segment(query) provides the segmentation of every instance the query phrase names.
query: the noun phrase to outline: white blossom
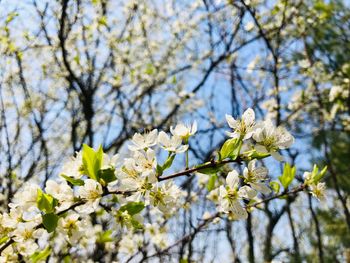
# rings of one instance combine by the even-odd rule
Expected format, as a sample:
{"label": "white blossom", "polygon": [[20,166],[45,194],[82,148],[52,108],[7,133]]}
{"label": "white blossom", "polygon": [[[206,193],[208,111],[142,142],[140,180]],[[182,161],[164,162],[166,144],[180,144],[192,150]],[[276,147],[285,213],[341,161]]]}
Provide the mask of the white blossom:
{"label": "white blossom", "polygon": [[188,126],[183,124],[177,124],[174,129],[171,125],[170,130],[172,134],[172,135],[180,137],[184,140],[188,140],[188,138],[196,133],[197,129],[197,124],[196,120],[193,124]]}
{"label": "white blossom", "polygon": [[71,157],[69,161],[65,162],[60,173],[66,176],[72,177],[76,179],[78,179],[82,177],[82,169],[83,165],[82,160],[82,152],[77,152],[76,155],[76,157]]}
{"label": "white blossom", "polygon": [[182,141],[181,137],[175,136],[170,137],[169,135],[162,131],[161,131],[158,136],[158,142],[161,147],[167,151],[176,153],[180,153],[184,152],[188,149],[188,145],[182,145]]}
{"label": "white blossom", "polygon": [[267,194],[271,192],[270,188],[266,186],[264,182],[260,182],[265,180],[268,173],[268,169],[264,167],[256,167],[256,160],[254,159],[248,163],[248,167],[245,167],[243,173],[244,178],[245,182],[251,186],[254,189],[264,194]]}
{"label": "white blossom", "polygon": [[262,123],[261,123],[259,129],[258,127],[253,136],[253,139],[258,143],[255,147],[258,152],[265,153],[270,153],[276,160],[283,161],[283,158],[278,152],[279,149],[284,149],[288,148],[292,145],[294,141],[294,137],[283,127],[279,126],[280,127],[275,127],[272,122],[272,121],[268,119]]}
{"label": "white blossom", "polygon": [[79,187],[78,192],[79,197],[83,199],[83,200],[87,202],[83,205],[76,208],[77,211],[88,214],[94,212],[97,208],[103,192],[102,190],[102,186],[96,181],[92,179],[88,179],[84,181],[84,186]]}
{"label": "white blossom", "polygon": [[135,165],[135,170],[140,174],[142,178],[148,177],[150,183],[156,182],[157,179],[156,176],[157,159],[156,158],[155,151],[151,149],[147,149],[147,150],[142,152],[138,151],[135,151],[134,155]]}
{"label": "white blossom", "polygon": [[15,252],[12,246],[9,246],[1,253],[0,258],[0,263],[17,263],[18,261],[18,256]]}
{"label": "white blossom", "polygon": [[35,239],[38,239],[47,231],[41,228],[37,229],[36,228],[37,224],[34,222],[23,222],[25,223],[19,222],[15,230],[11,233],[12,237],[12,238],[16,243],[17,248],[20,252],[20,254],[24,256],[28,256],[34,253],[39,247],[37,243],[36,244]]}
{"label": "white blossom", "polygon": [[64,235],[64,237],[67,241],[75,243],[76,242],[83,236],[86,231],[86,225],[85,221],[79,220],[80,216],[79,214],[74,212],[70,212],[66,217],[61,217],[58,221],[57,232],[58,232],[63,235]]}
{"label": "white blossom", "polygon": [[146,149],[153,146],[157,143],[157,137],[158,133],[157,129],[155,129],[151,131],[151,132],[143,134],[143,135],[139,133],[134,134],[134,135],[131,141],[134,144],[128,146],[129,150],[134,151],[136,151]]}
{"label": "white blossom", "polygon": [[316,198],[321,201],[325,199],[325,196],[326,186],[324,182],[318,182],[320,183],[310,185],[311,194]]}
{"label": "white blossom", "polygon": [[40,189],[38,185],[33,183],[25,183],[23,187],[17,191],[8,207],[14,208],[16,207],[20,207],[24,210],[28,210],[31,207],[36,207],[37,196],[37,192],[39,188]]}
{"label": "white blossom", "polygon": [[58,183],[52,180],[48,180],[46,183],[45,192],[51,195],[58,200],[59,204],[57,208],[58,212],[66,209],[71,206],[74,202],[74,196],[73,189],[68,185],[66,181],[65,181]]}
{"label": "white blossom", "polygon": [[238,172],[234,170],[227,174],[226,181],[226,186],[220,186],[219,191],[220,191],[219,198],[220,211],[227,213],[231,213],[233,217],[238,220],[242,219],[246,219],[248,215],[246,210],[242,207],[239,201],[241,199],[250,199],[255,197],[256,192],[248,186],[244,186],[239,188],[239,177]]}
{"label": "white blossom", "polygon": [[235,131],[233,132],[226,132],[230,137],[235,138],[241,138],[244,140],[251,138],[255,130],[255,115],[254,111],[250,108],[248,108],[243,114],[241,120],[237,120],[235,119],[230,115],[226,114],[226,118],[228,125]]}

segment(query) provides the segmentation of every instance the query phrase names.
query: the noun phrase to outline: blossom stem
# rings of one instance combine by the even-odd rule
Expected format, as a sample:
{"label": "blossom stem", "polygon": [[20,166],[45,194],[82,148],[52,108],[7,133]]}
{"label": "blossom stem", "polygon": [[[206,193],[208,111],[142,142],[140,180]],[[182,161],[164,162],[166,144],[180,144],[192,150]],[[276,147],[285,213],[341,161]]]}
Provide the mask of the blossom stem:
{"label": "blossom stem", "polygon": [[196,166],[192,168],[188,169],[188,167],[186,170],[172,174],[167,176],[161,177],[158,178],[158,181],[162,181],[178,177],[191,174],[191,173],[203,170],[209,168],[214,168],[220,165],[226,164],[229,163],[241,163],[241,159],[238,158],[234,160],[215,161],[211,161],[205,164],[200,166]]}

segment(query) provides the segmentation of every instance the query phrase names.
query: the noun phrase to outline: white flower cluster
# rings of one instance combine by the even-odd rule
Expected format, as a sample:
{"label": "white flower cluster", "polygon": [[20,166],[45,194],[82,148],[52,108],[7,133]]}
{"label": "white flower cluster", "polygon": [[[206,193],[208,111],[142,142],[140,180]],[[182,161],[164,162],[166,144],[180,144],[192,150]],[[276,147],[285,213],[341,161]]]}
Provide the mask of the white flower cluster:
{"label": "white flower cluster", "polygon": [[226,133],[233,138],[239,138],[244,141],[252,138],[255,142],[255,150],[260,153],[266,154],[270,154],[277,160],[282,162],[283,158],[278,151],[282,149],[287,149],[292,145],[294,141],[294,137],[283,127],[275,127],[270,119],[260,122],[255,122],[255,112],[250,108],[243,113],[241,120],[236,120],[230,115],[226,115],[226,119],[229,126],[235,131]]}
{"label": "white flower cluster", "polygon": [[218,212],[223,212],[229,214],[231,219],[237,220],[246,219],[248,215],[246,209],[242,205],[241,201],[250,201],[257,197],[258,193],[267,194],[271,193],[270,188],[266,185],[268,170],[264,167],[256,167],[256,160],[252,160],[244,170],[242,176],[235,170],[233,170],[228,173],[224,184],[212,190],[206,197],[218,205]]}
{"label": "white flower cluster", "polygon": [[[9,262],[18,260],[13,254],[19,254],[29,261],[38,251],[46,251],[48,240],[52,240],[50,244],[54,248],[52,253],[58,253],[65,250],[81,254],[88,250],[92,251],[98,236],[101,232],[100,225],[93,225],[89,215],[103,210],[104,204],[110,206],[105,219],[112,226],[120,230],[127,228],[141,228],[143,220],[139,213],[146,206],[151,205],[166,218],[175,213],[183,204],[184,192],[172,181],[158,182],[159,169],[164,170],[170,167],[171,163],[166,168],[157,163],[156,151],[152,147],[158,146],[171,154],[173,160],[176,154],[188,151],[188,138],[196,132],[196,124],[190,127],[180,124],[171,129],[171,135],[154,130],[149,133],[134,135],[129,146],[131,156],[122,160],[116,155],[111,158],[103,153],[84,146],[83,150],[64,164],[58,181],[48,180],[43,191],[35,183],[27,183],[17,191],[9,205],[10,211],[6,213],[0,214],[1,243],[12,240],[14,244],[3,251],[0,258],[0,262]],[[163,247],[167,244],[162,235],[149,224],[145,229],[149,232],[150,239],[158,246]],[[108,203],[110,196],[114,194],[119,200],[114,204]],[[67,244],[74,245],[70,250]],[[125,196],[123,192],[130,193]]]}
{"label": "white flower cluster", "polygon": [[[186,164],[188,164],[189,139],[197,132],[197,123],[188,126],[181,124],[170,128],[170,134],[155,129],[145,134],[135,133],[128,147],[130,151],[126,159],[116,155],[111,158],[103,152],[102,148],[95,150],[86,145],[76,156],[63,165],[60,181],[48,180],[43,191],[37,184],[27,183],[15,194],[9,206],[9,212],[0,214],[0,241],[5,244],[0,257],[0,262],[15,262],[18,254],[27,261],[45,256],[46,254],[57,255],[61,253],[88,258],[98,244],[103,243],[106,248],[115,249],[122,255],[132,255],[146,244],[158,249],[165,249],[168,245],[165,221],[176,215],[180,209],[188,209],[199,198],[192,192],[188,195],[171,179],[194,172],[203,173],[198,176],[202,190],[206,185],[209,192],[207,198],[213,201],[219,213],[227,214],[233,221],[247,218],[249,204],[257,198],[258,194],[269,195],[271,191],[267,184],[268,169],[257,165],[257,159],[265,158],[271,155],[281,161],[278,150],[288,148],[293,142],[294,138],[282,127],[274,127],[271,121],[256,122],[254,111],[249,109],[244,112],[241,120],[236,120],[230,115],[225,116],[233,132],[228,133],[231,138],[225,142],[217,159],[190,169],[186,166],[184,171],[167,176],[163,175],[172,165],[175,158],[178,154],[186,152]],[[223,165],[229,162],[241,162],[248,161],[241,175],[232,167],[223,181],[218,178],[218,172],[225,172]],[[322,185],[309,185],[317,199],[321,197]],[[144,222],[143,210],[147,206],[147,213],[153,215],[153,220]],[[161,151],[166,152],[166,159],[161,162],[162,156]],[[250,147],[247,151],[241,150],[243,144]],[[286,188],[285,183],[287,179],[283,178],[282,185]],[[210,218],[208,211],[203,218]]]}

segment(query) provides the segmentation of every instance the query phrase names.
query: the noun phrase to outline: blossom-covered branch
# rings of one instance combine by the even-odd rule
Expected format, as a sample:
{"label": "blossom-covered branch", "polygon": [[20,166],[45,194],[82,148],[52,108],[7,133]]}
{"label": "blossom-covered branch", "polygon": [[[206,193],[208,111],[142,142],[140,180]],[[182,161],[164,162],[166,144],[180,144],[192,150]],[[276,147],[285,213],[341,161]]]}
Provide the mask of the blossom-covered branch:
{"label": "blossom-covered branch", "polygon": [[[155,130],[143,134],[135,133],[129,146],[130,153],[123,159],[118,154],[110,157],[104,153],[101,146],[96,150],[86,145],[68,162],[63,165],[59,181],[47,180],[44,190],[34,183],[27,183],[14,197],[9,205],[10,212],[0,214],[1,242],[0,252],[3,259],[11,261],[15,251],[27,260],[35,260],[47,257],[50,253],[60,253],[53,250],[58,247],[62,250],[71,244],[78,245],[86,241],[87,228],[100,233],[92,224],[90,214],[108,224],[108,230],[100,238],[106,242],[113,239],[114,232],[121,231],[130,235],[138,231],[146,231],[157,232],[154,225],[148,226],[143,224],[143,211],[146,207],[163,218],[170,218],[176,214],[180,208],[191,205],[184,192],[173,179],[194,173],[198,175],[198,179],[208,191],[207,198],[212,201],[217,211],[214,216],[206,216],[203,222],[189,235],[182,238],[184,242],[218,216],[226,216],[231,220],[239,220],[246,219],[251,209],[263,203],[287,195],[294,194],[308,188],[318,199],[323,197],[324,186],[319,182],[326,170],[319,172],[316,166],[312,172],[305,173],[305,183],[289,190],[295,176],[296,168],[286,164],[282,175],[275,181],[269,181],[267,167],[258,166],[259,160],[272,156],[280,162],[283,158],[279,150],[290,147],[294,140],[293,136],[282,127],[273,127],[271,120],[256,121],[254,110],[248,109],[239,121],[227,115],[226,118],[233,131],[228,133],[231,138],[226,140],[216,155],[211,161],[188,168],[190,140],[196,133],[197,125],[188,126],[180,124],[170,129],[171,134]],[[174,164],[175,158],[184,152],[186,168],[180,172],[164,175]],[[242,175],[230,166],[231,163],[246,164]],[[150,239],[162,248],[167,244],[151,235]],[[46,240],[47,244],[42,252],[36,252],[42,245],[41,240]],[[155,253],[168,250],[177,244],[177,243]],[[260,202],[258,198],[260,194],[263,198]],[[279,193],[281,186],[285,189]]]}

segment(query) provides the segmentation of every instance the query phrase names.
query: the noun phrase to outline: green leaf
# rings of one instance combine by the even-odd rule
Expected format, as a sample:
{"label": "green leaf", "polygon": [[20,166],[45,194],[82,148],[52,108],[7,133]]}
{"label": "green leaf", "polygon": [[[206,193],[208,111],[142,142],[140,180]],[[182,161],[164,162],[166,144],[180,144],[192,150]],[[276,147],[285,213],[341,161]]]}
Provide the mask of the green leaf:
{"label": "green leaf", "polygon": [[117,179],[115,173],[115,169],[113,167],[109,167],[105,169],[100,169],[99,172],[99,178],[105,180],[103,181],[107,183],[115,181]]}
{"label": "green leaf", "polygon": [[103,158],[103,152],[102,147],[101,145],[97,151],[96,151],[92,148],[85,144],[84,143],[83,148],[82,155],[84,170],[86,174],[88,177],[97,181],[99,180],[99,175],[98,173],[102,166]]}
{"label": "green leaf", "polygon": [[38,189],[37,192],[37,207],[46,214],[54,212],[54,208],[58,205],[58,200],[53,197],[50,195],[43,192],[42,190]]}
{"label": "green leaf", "polygon": [[220,151],[219,155],[221,160],[228,158],[235,160],[238,156],[240,152],[242,145],[242,140],[238,139],[228,139],[223,145]]}
{"label": "green leaf", "polygon": [[143,225],[138,221],[136,219],[132,218],[131,221],[131,225],[132,225],[134,229],[143,229]]}
{"label": "green leaf", "polygon": [[216,166],[210,167],[206,167],[212,165],[212,163],[211,162],[207,162],[196,166],[195,167],[199,173],[207,174],[209,175],[216,174],[219,170],[220,172],[221,167],[225,165],[226,164],[213,164]]}
{"label": "green leaf", "polygon": [[5,236],[1,238],[0,239],[0,245],[1,245],[6,242],[9,238],[10,237]]}
{"label": "green leaf", "polygon": [[149,75],[153,75],[155,73],[156,69],[151,63],[149,63],[146,65],[145,74]]}
{"label": "green leaf", "polygon": [[296,167],[291,167],[289,163],[286,163],[284,167],[283,174],[280,176],[278,178],[282,185],[286,190],[293,180],[295,176],[296,171]]}
{"label": "green leaf", "polygon": [[142,202],[130,202],[125,205],[121,206],[122,207],[118,210],[122,212],[124,211],[128,211],[129,215],[133,216],[134,215],[142,211],[145,207],[144,203]]}
{"label": "green leaf", "polygon": [[107,18],[106,16],[101,16],[98,20],[98,24],[102,26],[108,27]]}
{"label": "green leaf", "polygon": [[169,156],[163,165],[162,170],[163,168],[163,171],[171,167],[172,164],[176,155],[175,154],[171,154],[173,155]]}
{"label": "green leaf", "polygon": [[64,174],[60,174],[60,176],[64,178],[67,181],[73,185],[78,186],[82,186],[84,185],[84,181],[80,179],[76,179],[71,177]]}
{"label": "green leaf", "polygon": [[50,213],[42,216],[42,222],[46,230],[50,233],[54,231],[56,229],[58,220],[59,218],[56,214],[52,213]]}
{"label": "green leaf", "polygon": [[35,253],[31,255],[30,260],[31,258],[31,262],[35,263],[41,261],[45,261],[48,256],[50,255],[52,250],[48,247],[46,247],[45,250],[44,250],[40,252],[35,252]]}
{"label": "green leaf", "polygon": [[111,238],[112,230],[108,230],[104,232],[99,234],[99,237],[97,242],[100,243],[105,243],[113,241],[113,240],[112,236]]}
{"label": "green leaf", "polygon": [[163,173],[162,166],[157,164],[156,171],[158,176],[161,176]]}
{"label": "green leaf", "polygon": [[273,182],[269,182],[271,183],[269,184],[272,190],[277,194],[279,193],[280,189],[280,184],[277,182],[271,181]]}
{"label": "green leaf", "polygon": [[314,175],[313,178],[313,182],[317,184],[324,176],[327,170],[327,166],[325,166],[321,171],[320,173]]}
{"label": "green leaf", "polygon": [[286,194],[284,195],[283,195],[279,197],[278,198],[278,199],[282,199],[287,200],[289,196]]}
{"label": "green leaf", "polygon": [[212,191],[214,189],[216,180],[217,178],[216,174],[212,174],[209,179],[207,186],[207,190],[210,191]]}
{"label": "green leaf", "polygon": [[156,171],[158,176],[162,175],[165,170],[171,167],[172,164],[176,155],[177,154],[171,154],[167,159],[163,165],[157,165]]}
{"label": "green leaf", "polygon": [[268,153],[264,153],[258,152],[255,150],[253,151],[251,151],[248,156],[252,158],[253,159],[259,159],[257,160],[263,159],[270,156],[270,154]]}
{"label": "green leaf", "polygon": [[67,255],[63,258],[63,262],[66,263],[71,263],[72,261],[71,257],[69,256],[71,255]]}
{"label": "green leaf", "polygon": [[172,77],[171,83],[174,84],[178,83],[177,82],[177,79],[175,75]]}

